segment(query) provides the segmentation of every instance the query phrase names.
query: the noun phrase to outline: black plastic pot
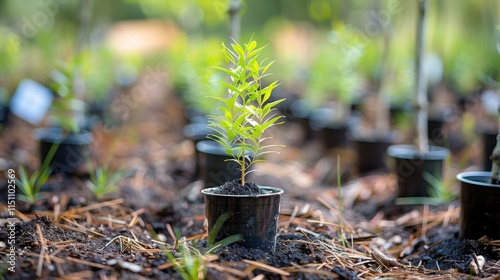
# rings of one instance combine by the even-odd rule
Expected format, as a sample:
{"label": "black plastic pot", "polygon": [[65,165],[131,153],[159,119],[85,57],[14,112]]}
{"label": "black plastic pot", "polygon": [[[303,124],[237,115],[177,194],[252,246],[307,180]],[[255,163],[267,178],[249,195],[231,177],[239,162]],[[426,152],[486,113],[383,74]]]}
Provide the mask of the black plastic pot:
{"label": "black plastic pot", "polygon": [[439,180],[442,180],[443,165],[444,161],[450,152],[446,148],[435,146],[429,146],[429,150],[426,154],[421,154],[416,146],[410,145],[393,145],[388,148],[387,152],[394,160],[394,171],[398,179],[398,197],[429,197],[429,190],[433,188],[432,184],[426,180],[426,173]]}
{"label": "black plastic pot", "polygon": [[320,129],[317,133],[320,140],[324,148],[327,149],[342,147],[347,147],[349,142],[347,137],[348,129],[348,125],[341,123],[334,123],[326,125]]}
{"label": "black plastic pot", "polygon": [[216,242],[232,235],[241,234],[243,238],[241,245],[247,248],[255,248],[274,253],[276,244],[277,226],[280,208],[280,198],[284,191],[280,188],[259,186],[265,193],[257,196],[229,195],[214,194],[213,190],[217,188],[201,190],[204,196],[206,216],[208,221],[208,231],[211,232],[216,222],[222,214],[226,213],[229,217],[222,225],[215,238]]}
{"label": "black plastic pot", "polygon": [[0,129],[2,129],[8,125],[10,121],[10,108],[8,104],[6,105],[0,105]]}
{"label": "black plastic pot", "polygon": [[200,178],[202,168],[200,152],[196,147],[196,144],[201,141],[207,140],[207,135],[214,132],[213,130],[209,128],[207,123],[200,122],[198,123],[193,123],[185,125],[183,129],[183,133],[186,138],[192,141],[195,146],[194,155],[195,164],[195,168],[194,177],[196,178]]}
{"label": "black plastic pot", "polygon": [[377,136],[379,135],[374,135],[370,137],[364,137],[360,135],[353,135],[350,137],[352,142],[353,142],[356,154],[356,162],[359,174],[365,174],[374,171],[387,171],[387,166],[386,162],[387,154],[387,150],[390,145],[394,144],[394,140],[395,138],[393,133],[388,133],[387,135]]}
{"label": "black plastic pot", "polygon": [[241,178],[241,173],[239,165],[234,161],[230,160],[233,158],[226,154],[222,146],[220,146],[217,142],[209,140],[202,141],[199,141],[196,145],[196,149],[199,153],[200,173],[200,177],[204,182],[204,188],[210,188],[222,185],[226,182],[232,181]]}
{"label": "black plastic pot", "polygon": [[441,146],[445,146],[446,142],[446,138],[444,134],[443,133],[443,128],[446,121],[441,119],[428,119],[427,134],[429,137],[429,141],[432,145]]}
{"label": "black plastic pot", "polygon": [[89,155],[89,147],[92,141],[92,133],[85,131],[78,133],[72,133],[68,135],[63,134],[60,128],[52,127],[54,128],[45,128],[37,129],[35,133],[40,142],[40,160],[43,164],[50,150],[54,145],[58,145],[53,157],[49,163],[52,169],[52,174],[69,174],[74,172],[78,168],[84,164]]}
{"label": "black plastic pot", "polygon": [[465,172],[457,174],[457,178],[460,182],[460,238],[465,239],[472,239],[477,240],[485,235],[494,240],[500,239],[500,185],[489,183],[491,172],[473,171],[475,172]]}
{"label": "black plastic pot", "polygon": [[309,124],[312,111],[306,100],[302,99],[296,99],[290,104],[291,120],[299,125],[302,131],[302,137],[301,142],[303,143],[309,141],[313,138],[313,132]]}

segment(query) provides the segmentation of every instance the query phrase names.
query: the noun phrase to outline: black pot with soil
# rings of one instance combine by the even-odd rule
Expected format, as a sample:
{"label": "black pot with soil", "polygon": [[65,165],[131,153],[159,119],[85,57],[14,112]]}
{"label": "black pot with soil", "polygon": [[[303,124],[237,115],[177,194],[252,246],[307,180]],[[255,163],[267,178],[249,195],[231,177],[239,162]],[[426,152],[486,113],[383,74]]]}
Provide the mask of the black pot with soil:
{"label": "black pot with soil", "polygon": [[472,239],[476,240],[484,236],[486,236],[492,240],[496,240],[500,239],[500,184],[490,184],[491,172],[477,171],[458,173],[457,178],[460,183],[460,238],[465,239]]}
{"label": "black pot with soil", "polygon": [[215,242],[234,235],[240,234],[242,238],[240,244],[246,248],[254,248],[269,252],[275,252],[278,222],[280,207],[280,200],[283,190],[275,187],[252,185],[259,190],[253,194],[241,194],[237,195],[221,193],[221,190],[230,184],[236,184],[240,189],[239,181],[232,181],[223,186],[201,190],[205,201],[205,209],[208,222],[208,232],[211,233],[217,221],[223,222],[221,227],[215,234]]}
{"label": "black pot with soil", "polygon": [[430,182],[429,177],[434,178],[441,181],[443,177],[443,172],[444,162],[449,153],[448,149],[437,146],[429,146],[429,152],[421,154],[417,147],[412,145],[393,145],[388,148],[387,152],[390,157],[394,159],[394,171],[397,176],[398,191],[397,192],[397,197],[430,197],[429,190],[435,187]]}
{"label": "black pot with soil", "polygon": [[[35,135],[40,142],[40,160],[42,164],[52,148],[56,149],[52,157],[49,162],[53,174],[70,174],[75,172],[86,163],[86,160],[89,156],[89,149],[92,142],[92,134],[87,131],[83,131],[75,133],[64,134],[60,128],[56,127],[49,128],[36,129]],[[56,148],[52,147],[57,146]]]}

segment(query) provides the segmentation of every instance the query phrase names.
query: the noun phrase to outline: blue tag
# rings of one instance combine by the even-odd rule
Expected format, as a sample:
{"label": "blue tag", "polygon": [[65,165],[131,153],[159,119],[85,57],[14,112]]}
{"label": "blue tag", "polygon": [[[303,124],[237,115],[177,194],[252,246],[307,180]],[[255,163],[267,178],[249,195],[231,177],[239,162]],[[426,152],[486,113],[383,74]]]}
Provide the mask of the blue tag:
{"label": "blue tag", "polygon": [[10,101],[10,106],[11,112],[20,118],[34,125],[40,124],[50,107],[54,97],[50,89],[30,79],[23,79],[19,85]]}

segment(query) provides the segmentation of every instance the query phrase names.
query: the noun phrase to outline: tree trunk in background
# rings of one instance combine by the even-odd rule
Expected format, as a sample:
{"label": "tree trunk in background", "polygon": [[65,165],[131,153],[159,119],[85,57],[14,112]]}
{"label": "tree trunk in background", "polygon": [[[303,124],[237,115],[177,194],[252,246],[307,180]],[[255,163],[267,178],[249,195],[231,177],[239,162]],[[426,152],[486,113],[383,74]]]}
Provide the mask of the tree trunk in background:
{"label": "tree trunk in background", "polygon": [[427,131],[428,106],[427,93],[427,76],[423,65],[425,53],[425,17],[427,2],[427,0],[419,0],[419,9],[417,28],[416,64],[416,76],[417,106],[418,110],[417,117],[417,134],[418,148],[421,153],[427,153],[429,149],[429,145]]}

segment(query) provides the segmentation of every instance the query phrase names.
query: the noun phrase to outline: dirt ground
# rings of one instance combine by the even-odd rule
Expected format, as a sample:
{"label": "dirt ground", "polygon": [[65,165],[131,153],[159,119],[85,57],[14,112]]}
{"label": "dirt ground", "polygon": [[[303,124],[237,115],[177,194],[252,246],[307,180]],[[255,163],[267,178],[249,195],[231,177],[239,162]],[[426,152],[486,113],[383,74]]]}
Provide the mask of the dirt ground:
{"label": "dirt ground", "polygon": [[[169,100],[159,107],[152,97],[150,102],[132,112],[135,119],[111,129],[99,127],[95,130],[92,156],[101,161],[111,154],[114,169],[120,166],[131,171],[130,176],[119,183],[120,191],[98,202],[84,184],[88,177],[84,171],[76,176],[56,175],[42,189],[42,199],[31,209],[20,201],[16,202],[15,247],[15,273],[9,272],[9,235],[7,202],[7,179],[3,176],[0,182],[1,201],[0,254],[2,261],[0,275],[7,279],[183,279],[179,271],[168,258],[169,253],[177,258],[179,249],[188,248],[193,256],[206,271],[206,279],[500,279],[500,240],[459,240],[459,206],[457,200],[434,206],[397,207],[393,203],[396,181],[389,171],[378,171],[362,175],[355,173],[352,152],[349,148],[322,150],[315,141],[300,144],[298,124],[287,122],[285,129],[275,132],[275,138],[283,140],[287,147],[278,155],[258,165],[251,178],[253,182],[282,188],[285,192],[282,197],[276,251],[272,253],[244,248],[236,243],[206,254],[207,240],[204,207],[199,191],[202,185],[194,176],[193,144],[181,134],[183,122],[177,101]],[[38,166],[36,141],[29,137],[34,127],[14,117],[12,124],[0,133],[1,169],[17,168],[15,162],[24,161],[32,170]],[[339,189],[336,184],[337,156],[341,162],[342,185]],[[472,268],[484,258],[485,264],[479,269]]]}

